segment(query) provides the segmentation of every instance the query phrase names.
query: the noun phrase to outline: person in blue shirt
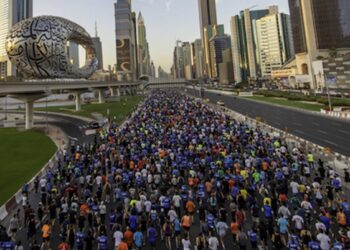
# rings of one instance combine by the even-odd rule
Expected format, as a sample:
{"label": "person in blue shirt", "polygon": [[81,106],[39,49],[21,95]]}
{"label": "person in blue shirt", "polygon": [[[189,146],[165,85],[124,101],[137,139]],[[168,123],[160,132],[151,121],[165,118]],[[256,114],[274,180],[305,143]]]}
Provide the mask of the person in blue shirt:
{"label": "person in blue shirt", "polygon": [[131,231],[135,232],[138,226],[138,217],[135,215],[131,215],[129,218],[129,223]]}
{"label": "person in blue shirt", "polygon": [[5,242],[0,242],[0,249],[3,250],[13,250],[15,246],[15,243],[12,241],[3,241]]}
{"label": "person in blue shirt", "polygon": [[308,246],[310,250],[321,250],[320,245],[317,241],[316,242],[314,238],[313,240],[311,240],[308,244]]}
{"label": "person in blue shirt", "polygon": [[84,246],[84,240],[85,234],[82,232],[77,232],[76,235],[76,239],[75,237],[76,243],[75,241],[76,245],[77,250],[83,250]]}
{"label": "person in blue shirt", "polygon": [[254,227],[251,231],[250,229],[247,234],[249,238],[251,245],[253,249],[258,249],[257,245],[258,241],[256,229],[255,231]]}
{"label": "person in blue shirt", "polygon": [[98,244],[98,250],[107,250],[108,240],[107,236],[103,235],[102,235],[97,238]]}
{"label": "person in blue shirt", "polygon": [[155,228],[153,224],[148,228],[147,233],[148,238],[148,242],[150,245],[152,250],[155,250],[156,243],[156,239],[157,233]]}
{"label": "person in blue shirt", "polygon": [[141,249],[143,242],[143,235],[141,231],[140,230],[140,229],[136,231],[133,236],[134,238],[134,243],[137,249],[140,250],[141,250]]}

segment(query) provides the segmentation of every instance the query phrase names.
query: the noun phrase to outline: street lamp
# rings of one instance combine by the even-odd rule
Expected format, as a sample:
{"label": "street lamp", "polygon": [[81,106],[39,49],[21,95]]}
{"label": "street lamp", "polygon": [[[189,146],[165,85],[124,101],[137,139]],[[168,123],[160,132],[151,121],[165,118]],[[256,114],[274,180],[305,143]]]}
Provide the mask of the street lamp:
{"label": "street lamp", "polygon": [[332,111],[332,106],[330,93],[327,79],[326,75],[323,74],[324,80],[325,80],[325,84],[327,92],[328,98],[328,102],[330,111]]}

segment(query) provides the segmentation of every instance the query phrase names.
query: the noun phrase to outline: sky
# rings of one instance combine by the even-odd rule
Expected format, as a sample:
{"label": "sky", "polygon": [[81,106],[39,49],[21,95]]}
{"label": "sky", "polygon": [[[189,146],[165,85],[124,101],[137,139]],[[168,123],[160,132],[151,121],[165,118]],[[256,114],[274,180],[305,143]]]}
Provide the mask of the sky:
{"label": "sky", "polygon": [[[147,37],[150,47],[150,54],[157,68],[160,65],[164,70],[169,72],[172,64],[172,55],[176,40],[193,42],[195,39],[200,38],[199,27],[198,0],[132,0],[132,8],[137,14],[141,11],[145,21],[147,32]],[[115,41],[114,6],[115,0],[34,0],[34,16],[45,15],[53,15],[63,17],[75,22],[83,27],[93,36],[95,35],[95,20],[97,23],[98,31],[98,35],[101,39],[103,48],[104,67],[107,69],[108,65],[114,65],[116,61]],[[230,30],[229,21],[231,16],[238,14],[241,10],[256,5],[255,9],[262,9],[272,5],[278,5],[281,12],[289,13],[288,4],[288,0],[216,0],[217,4],[217,10],[218,24],[224,24],[225,28],[225,33],[230,34]]]}

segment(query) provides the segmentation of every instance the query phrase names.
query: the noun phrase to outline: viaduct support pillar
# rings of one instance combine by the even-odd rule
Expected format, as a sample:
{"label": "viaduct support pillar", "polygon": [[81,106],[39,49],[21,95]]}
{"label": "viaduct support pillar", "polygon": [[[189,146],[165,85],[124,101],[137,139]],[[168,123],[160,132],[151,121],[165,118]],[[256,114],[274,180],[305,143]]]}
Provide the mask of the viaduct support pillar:
{"label": "viaduct support pillar", "polygon": [[32,129],[34,126],[34,102],[48,95],[48,93],[25,93],[21,94],[11,95],[11,97],[18,99],[24,102],[25,106],[25,129],[28,130]]}
{"label": "viaduct support pillar", "polygon": [[105,103],[104,93],[104,89],[98,89],[98,96],[99,104]]}
{"label": "viaduct support pillar", "polygon": [[34,100],[27,99],[26,101],[25,99],[25,129],[28,130],[32,129],[34,124],[33,118],[33,114]]}

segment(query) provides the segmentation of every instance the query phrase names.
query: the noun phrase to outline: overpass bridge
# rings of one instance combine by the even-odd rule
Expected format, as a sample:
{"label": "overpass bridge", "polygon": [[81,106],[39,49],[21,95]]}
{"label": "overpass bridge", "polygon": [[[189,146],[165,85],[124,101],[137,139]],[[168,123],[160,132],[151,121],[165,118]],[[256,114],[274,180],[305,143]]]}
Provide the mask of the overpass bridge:
{"label": "overpass bridge", "polygon": [[112,96],[119,96],[128,92],[132,94],[135,93],[140,86],[140,82],[124,82],[126,83],[116,82],[90,81],[89,80],[83,81],[66,80],[62,79],[62,80],[43,81],[39,80],[35,81],[17,82],[8,82],[0,83],[0,97],[4,97],[7,96],[21,100],[25,103],[25,129],[30,129],[34,126],[33,115],[33,110],[35,101],[52,94],[63,92],[73,94],[75,97],[75,103],[76,111],[81,111],[81,94],[92,91],[97,91],[99,103],[104,103],[104,91],[109,89]]}
{"label": "overpass bridge", "polygon": [[144,86],[144,88],[149,89],[168,89],[179,88],[183,88],[189,85],[189,83],[187,80],[183,79],[167,79],[155,78],[151,78]]}
{"label": "overpass bridge", "polygon": [[158,79],[152,78],[145,81],[135,82],[112,82],[84,80],[71,80],[67,79],[51,80],[38,80],[19,82],[8,82],[0,83],[0,97],[4,97],[7,96],[21,100],[25,103],[25,129],[31,129],[34,125],[33,116],[34,102],[44,97],[57,93],[69,93],[75,96],[75,107],[76,111],[81,111],[81,94],[92,91],[98,91],[98,99],[99,103],[104,103],[104,91],[109,90],[112,96],[119,96],[128,92],[132,94],[136,93],[138,89],[144,90],[151,89],[162,89],[183,88],[190,84],[184,79]]}

